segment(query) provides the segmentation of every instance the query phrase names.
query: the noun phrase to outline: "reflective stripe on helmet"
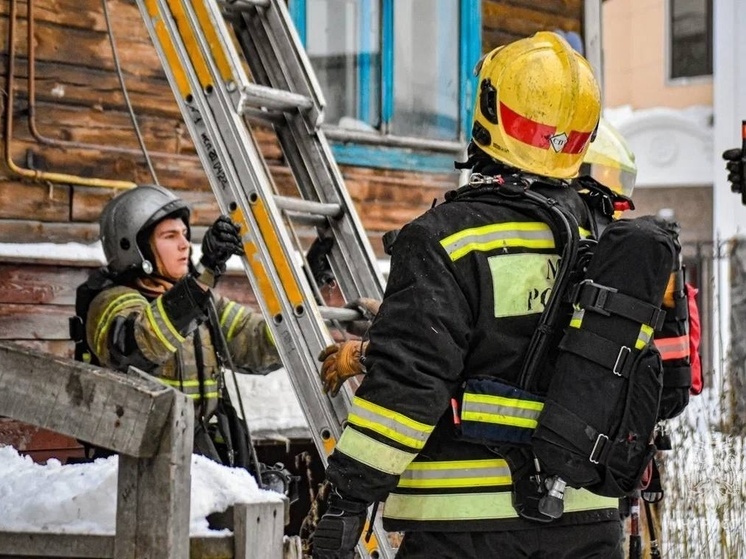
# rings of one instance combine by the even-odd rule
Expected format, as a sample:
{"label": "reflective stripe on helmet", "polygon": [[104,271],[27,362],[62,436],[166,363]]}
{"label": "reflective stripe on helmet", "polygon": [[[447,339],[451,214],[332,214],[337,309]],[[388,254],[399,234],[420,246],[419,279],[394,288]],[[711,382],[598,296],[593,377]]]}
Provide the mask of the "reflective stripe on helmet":
{"label": "reflective stripe on helmet", "polygon": [[[593,131],[588,132],[572,131],[566,132],[558,130],[557,127],[540,123],[523,116],[509,108],[505,103],[500,103],[500,114],[505,132],[512,137],[526,144],[543,149],[548,149],[554,146],[555,151],[559,153],[576,154],[584,152]],[[552,139],[564,133],[565,138],[558,150],[557,144],[553,144]]]}

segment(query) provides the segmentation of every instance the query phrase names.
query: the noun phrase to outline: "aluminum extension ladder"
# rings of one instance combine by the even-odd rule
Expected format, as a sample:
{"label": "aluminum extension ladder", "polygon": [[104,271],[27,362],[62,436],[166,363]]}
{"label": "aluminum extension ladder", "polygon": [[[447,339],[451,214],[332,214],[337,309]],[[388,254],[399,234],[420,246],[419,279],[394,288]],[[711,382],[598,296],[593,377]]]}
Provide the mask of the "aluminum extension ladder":
{"label": "aluminum extension ladder", "polygon": [[[315,227],[318,234],[335,239],[328,260],[346,302],[361,297],[382,298],[383,281],[371,247],[321,129],[325,101],[283,0],[227,0],[219,5],[215,0],[136,0],[222,211],[241,224],[245,254],[243,265],[264,314],[324,462],[340,437],[351,403],[351,390],[346,387],[333,399],[322,392],[316,355],[332,341],[325,320],[349,321],[361,317],[356,311],[319,305],[320,295],[298,255],[297,227]],[[257,120],[273,126],[297,184],[298,197],[279,196],[248,123]],[[377,518],[369,542],[360,541],[356,551],[364,558],[393,559],[393,552]],[[249,81],[231,33],[240,45],[254,81]]]}

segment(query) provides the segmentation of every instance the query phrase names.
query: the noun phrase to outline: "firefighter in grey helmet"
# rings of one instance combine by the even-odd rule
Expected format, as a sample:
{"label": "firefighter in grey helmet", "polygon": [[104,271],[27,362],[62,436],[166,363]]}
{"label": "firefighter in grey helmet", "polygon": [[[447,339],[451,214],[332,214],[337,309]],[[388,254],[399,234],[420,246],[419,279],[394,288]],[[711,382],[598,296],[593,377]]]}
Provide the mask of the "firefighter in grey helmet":
{"label": "firefighter in grey helmet", "polygon": [[202,255],[196,266],[191,261],[190,207],[168,190],[159,186],[143,185],[118,195],[107,204],[100,217],[100,234],[107,265],[100,273],[105,276],[101,290],[91,299],[85,320],[85,338],[95,361],[104,366],[125,372],[131,365],[152,374],[165,384],[183,392],[195,402],[195,452],[225,462],[209,435],[211,417],[219,411],[223,401],[221,368],[227,351],[237,369],[268,369],[279,365],[279,357],[263,316],[223,297],[214,297],[211,289],[225,271],[227,261],[232,255],[243,253],[239,227],[226,216],[221,216],[207,229],[202,242]]}

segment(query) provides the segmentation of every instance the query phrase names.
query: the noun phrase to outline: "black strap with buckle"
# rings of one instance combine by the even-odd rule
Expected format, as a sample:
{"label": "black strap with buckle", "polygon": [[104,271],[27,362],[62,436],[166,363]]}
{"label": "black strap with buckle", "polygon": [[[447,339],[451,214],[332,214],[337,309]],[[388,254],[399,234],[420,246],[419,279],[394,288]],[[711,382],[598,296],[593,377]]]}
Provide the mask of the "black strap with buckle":
{"label": "black strap with buckle", "polygon": [[666,312],[656,306],[631,296],[620,293],[617,289],[597,284],[590,280],[585,280],[577,284],[573,298],[575,303],[588,310],[608,316],[612,314],[626,318],[641,324],[649,325],[656,331],[662,328]]}
{"label": "black strap with buckle", "polygon": [[611,371],[617,376],[628,378],[633,361],[631,348],[605,338],[587,330],[574,328],[569,328],[560,343],[559,348],[589,360]]}

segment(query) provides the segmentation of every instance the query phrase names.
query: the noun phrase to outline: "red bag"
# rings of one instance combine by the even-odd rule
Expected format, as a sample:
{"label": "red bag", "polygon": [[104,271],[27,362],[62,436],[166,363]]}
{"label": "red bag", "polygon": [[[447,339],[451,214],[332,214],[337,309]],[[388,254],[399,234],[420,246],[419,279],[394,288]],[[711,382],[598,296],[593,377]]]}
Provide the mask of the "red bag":
{"label": "red bag", "polygon": [[701,326],[696,297],[698,290],[688,283],[686,283],[686,290],[688,302],[689,316],[689,337],[690,351],[691,383],[690,394],[694,395],[698,395],[702,392],[703,386],[703,381],[701,359],[699,351],[701,336]]}

